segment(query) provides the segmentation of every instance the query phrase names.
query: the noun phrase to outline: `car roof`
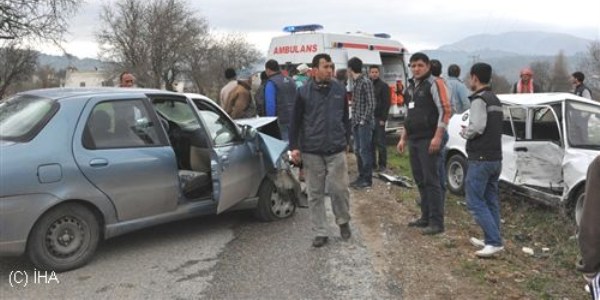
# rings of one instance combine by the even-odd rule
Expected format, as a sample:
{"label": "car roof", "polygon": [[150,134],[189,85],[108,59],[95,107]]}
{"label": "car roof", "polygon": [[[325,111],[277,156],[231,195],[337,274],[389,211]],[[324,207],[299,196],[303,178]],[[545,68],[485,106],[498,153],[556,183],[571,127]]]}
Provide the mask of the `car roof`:
{"label": "car roof", "polygon": [[155,89],[133,88],[105,87],[101,87],[97,88],[53,88],[32,90],[19,93],[19,95],[29,95],[57,100],[71,98],[79,96],[98,96],[114,94],[122,94],[135,93],[152,94],[173,95],[177,95],[181,96],[181,94],[168,91]]}
{"label": "car roof", "polygon": [[498,96],[500,100],[504,103],[518,105],[539,105],[550,104],[567,100],[574,100],[600,106],[600,103],[596,101],[581,97],[571,93],[535,93],[533,94],[499,94]]}

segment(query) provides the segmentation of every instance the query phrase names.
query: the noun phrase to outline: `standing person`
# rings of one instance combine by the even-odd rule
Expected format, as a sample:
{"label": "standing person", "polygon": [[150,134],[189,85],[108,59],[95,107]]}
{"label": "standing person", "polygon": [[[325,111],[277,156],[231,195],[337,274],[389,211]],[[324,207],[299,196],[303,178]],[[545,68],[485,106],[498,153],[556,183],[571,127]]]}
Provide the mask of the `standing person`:
{"label": "standing person", "polygon": [[359,58],[353,57],[348,62],[348,72],[354,83],[352,95],[352,122],[355,146],[354,150],[357,160],[357,165],[359,174],[357,179],[350,184],[351,187],[360,189],[367,188],[372,186],[372,175],[373,165],[372,160],[373,156],[372,151],[372,137],[374,126],[374,116],[375,100],[373,84],[367,77],[362,74],[363,63]]}
{"label": "standing person", "polygon": [[126,71],[125,71],[121,73],[119,77],[120,80],[119,87],[129,88],[134,87],[135,83],[135,77],[130,72]]}
{"label": "standing person", "polygon": [[230,92],[226,102],[227,106],[224,110],[234,119],[250,118],[256,116],[256,105],[252,97],[251,93],[252,77],[250,76],[247,78],[242,78],[238,79],[238,85]]}
{"label": "standing person", "polygon": [[413,77],[405,91],[404,99],[408,107],[403,133],[397,147],[398,152],[403,153],[408,143],[412,173],[419,190],[421,201],[421,217],[409,223],[408,226],[424,228],[421,234],[428,235],[438,234],[444,232],[444,203],[442,199],[438,168],[440,162],[439,153],[442,141],[451,112],[450,105],[447,99],[442,96],[430,71],[430,61],[426,54],[418,52],[410,57],[410,66]]}
{"label": "standing person", "polygon": [[265,88],[267,81],[268,78],[265,71],[261,71],[263,72],[260,72],[260,82],[259,86],[254,95],[255,102],[257,107],[257,112],[258,116],[265,116]]}
{"label": "standing person", "polygon": [[320,247],[327,243],[328,237],[326,208],[324,203],[326,181],[336,223],[339,227],[341,236],[345,241],[351,237],[349,205],[348,172],[345,151],[348,145],[350,124],[348,104],[345,99],[346,90],[340,83],[332,79],[332,63],[330,55],[321,53],[314,56],[312,64],[314,80],[309,81],[299,89],[294,105],[290,133],[290,146],[293,161],[297,163],[302,159],[306,179],[310,212],[314,231],[316,235],[312,243],[313,247]]}
{"label": "standing person", "polygon": [[573,93],[577,95],[578,96],[583,97],[588,99],[592,99],[591,92],[591,90],[583,83],[585,79],[585,75],[581,72],[578,71],[571,74],[571,83],[573,86]]}
{"label": "standing person", "polygon": [[297,74],[293,76],[293,78],[298,89],[302,86],[309,80],[309,76],[307,74],[310,70],[310,68],[305,64],[303,63],[296,67],[297,73]]}
{"label": "standing person", "polygon": [[453,64],[448,67],[448,77],[446,82],[451,93],[450,100],[451,105],[453,114],[461,114],[470,108],[470,102],[468,98],[469,94],[468,90],[466,86],[459,78],[461,71],[460,66]]}
{"label": "standing person", "polygon": [[237,75],[234,69],[232,68],[227,68],[225,71],[224,75],[228,83],[220,90],[219,104],[224,110],[227,105],[227,100],[229,97],[229,93],[238,85],[237,80]]}
{"label": "standing person", "polygon": [[596,284],[592,290],[596,295],[600,295],[598,283],[598,276],[600,273],[600,218],[597,217],[597,212],[600,211],[600,156],[597,156],[588,167],[585,189],[585,195],[581,219],[579,225],[578,241],[582,259],[577,265],[577,269],[584,273],[584,277],[590,282],[594,279]]}
{"label": "standing person", "polygon": [[380,172],[385,172],[387,168],[387,157],[385,124],[388,117],[390,105],[390,90],[388,85],[380,79],[380,68],[376,65],[371,65],[369,68],[369,78],[372,80],[376,105],[375,104],[374,115],[375,121],[373,135],[373,158],[372,162],[374,167]]}
{"label": "standing person", "polygon": [[266,62],[265,67],[265,72],[268,77],[265,89],[265,108],[266,116],[277,116],[282,140],[287,141],[289,139],[288,135],[290,123],[290,116],[292,108],[293,107],[297,89],[294,81],[290,76],[285,76],[281,73],[279,65],[276,60],[271,59]]}
{"label": "standing person", "polygon": [[512,93],[540,93],[541,91],[540,87],[534,82],[533,78],[533,74],[532,70],[528,67],[521,69],[520,76],[520,80],[513,85]]}
{"label": "standing person", "polygon": [[[431,66],[431,74],[435,79],[435,83],[440,95],[440,99],[442,103],[448,102],[452,107],[450,99],[450,93],[447,87],[446,80],[441,77],[442,71],[442,65],[440,61],[436,59],[432,59],[430,62]],[[445,158],[447,150],[446,149],[446,145],[449,139],[449,135],[447,131],[444,131],[442,142],[440,146],[439,157],[440,161],[438,165],[438,174],[440,182],[441,192],[442,198],[442,202],[445,203],[446,197],[446,173]]]}
{"label": "standing person", "polygon": [[473,237],[470,240],[473,245],[482,248],[474,253],[479,257],[490,257],[504,249],[500,231],[500,212],[498,182],[502,167],[502,148],[501,139],[503,124],[503,110],[500,100],[491,90],[489,85],[492,73],[492,67],[485,63],[477,63],[472,66],[470,73],[470,86],[473,93],[470,97],[471,103],[469,125],[461,132],[461,136],[467,140],[466,149],[468,157],[468,169],[465,181],[465,189],[467,206],[473,217],[482,229],[484,234],[484,241]]}

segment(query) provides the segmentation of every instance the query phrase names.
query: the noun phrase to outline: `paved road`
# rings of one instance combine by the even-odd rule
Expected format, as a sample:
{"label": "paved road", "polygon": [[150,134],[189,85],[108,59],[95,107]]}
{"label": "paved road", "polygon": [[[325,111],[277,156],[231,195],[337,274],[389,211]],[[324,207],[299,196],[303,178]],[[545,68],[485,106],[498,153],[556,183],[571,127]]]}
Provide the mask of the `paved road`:
{"label": "paved road", "polygon": [[[359,299],[390,298],[378,286],[382,280],[374,273],[371,263],[371,256],[360,238],[360,233],[355,228],[353,238],[349,241],[340,240],[337,226],[331,224],[331,233],[335,236],[326,247],[319,249],[310,248],[311,237],[308,210],[300,210],[292,218],[273,223],[262,223],[257,221],[247,212],[235,212],[219,216],[206,217],[163,225],[130,234],[106,241],[98,250],[93,260],[85,267],[65,273],[56,274],[59,284],[53,277],[33,283],[31,278],[40,273],[23,258],[0,258],[0,299],[11,299],[56,298],[61,299],[123,299],[127,298],[180,299],[324,299],[348,298]],[[10,277],[15,271],[24,271],[30,276],[28,285],[10,283]]]}

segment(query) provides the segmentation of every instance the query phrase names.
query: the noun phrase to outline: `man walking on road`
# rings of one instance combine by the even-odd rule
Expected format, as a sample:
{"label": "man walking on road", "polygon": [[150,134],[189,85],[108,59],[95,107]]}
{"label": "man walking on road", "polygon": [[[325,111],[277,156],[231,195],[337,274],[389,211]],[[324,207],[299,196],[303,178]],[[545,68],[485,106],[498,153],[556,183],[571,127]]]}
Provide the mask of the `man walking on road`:
{"label": "man walking on road", "polygon": [[491,90],[489,85],[492,74],[492,67],[485,63],[477,63],[472,66],[470,73],[470,86],[473,93],[470,97],[471,103],[469,125],[460,134],[467,140],[466,149],[468,157],[468,169],[465,181],[465,190],[468,209],[483,231],[484,241],[473,237],[470,240],[473,245],[482,248],[474,253],[480,257],[490,257],[504,249],[500,231],[500,212],[498,184],[502,166],[502,148],[501,139],[503,124],[503,110],[500,100]]}
{"label": "man walking on road", "polygon": [[405,92],[405,102],[408,106],[407,116],[404,125],[405,129],[397,146],[398,152],[403,153],[408,143],[411,167],[415,181],[418,187],[421,200],[421,217],[409,223],[408,226],[424,228],[421,234],[428,235],[438,234],[444,232],[444,203],[442,198],[438,168],[440,161],[439,153],[442,141],[451,112],[450,105],[447,97],[443,97],[436,84],[435,79],[431,74],[429,56],[419,52],[412,55],[410,59],[410,68],[414,76],[411,80]]}
{"label": "man walking on road", "polygon": [[312,61],[314,80],[310,80],[299,89],[294,105],[290,131],[290,146],[293,162],[298,163],[302,160],[306,179],[310,212],[314,231],[316,235],[312,243],[313,247],[320,247],[326,244],[328,240],[327,219],[325,205],[325,184],[328,183],[328,190],[336,223],[339,227],[342,239],[347,240],[351,235],[349,224],[350,219],[349,206],[348,173],[345,151],[348,145],[350,128],[348,103],[345,99],[346,89],[340,83],[332,79],[333,71],[331,57],[327,54],[317,54]]}
{"label": "man walking on road", "polygon": [[380,79],[380,68],[376,65],[369,66],[369,78],[372,80],[373,84],[375,99],[376,103],[374,111],[374,115],[375,121],[373,135],[373,167],[378,169],[376,170],[380,172],[385,172],[387,165],[387,157],[385,124],[388,117],[390,105],[390,90],[388,85]]}
{"label": "man walking on road", "polygon": [[359,58],[353,57],[348,62],[348,69],[350,77],[354,80],[354,86],[352,96],[353,103],[352,108],[352,122],[355,146],[354,150],[357,160],[358,174],[358,178],[350,184],[351,187],[359,189],[372,187],[373,156],[372,151],[372,137],[374,126],[374,116],[375,100],[373,84],[362,72],[363,63]]}

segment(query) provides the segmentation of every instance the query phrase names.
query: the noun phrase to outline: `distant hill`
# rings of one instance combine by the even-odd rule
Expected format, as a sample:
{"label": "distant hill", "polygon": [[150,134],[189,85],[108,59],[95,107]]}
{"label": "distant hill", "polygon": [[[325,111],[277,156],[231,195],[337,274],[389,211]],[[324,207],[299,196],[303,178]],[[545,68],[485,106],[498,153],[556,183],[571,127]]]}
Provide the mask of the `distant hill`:
{"label": "distant hill", "polygon": [[586,39],[567,34],[531,31],[525,32],[510,32],[499,34],[483,34],[470,36],[457,42],[439,47],[438,50],[449,51],[460,51],[471,52],[491,50],[512,53],[520,55],[556,55],[560,50],[564,51],[565,55],[573,55],[579,52],[585,52],[591,40]]}
{"label": "distant hill", "polygon": [[57,70],[64,69],[70,66],[76,67],[79,71],[88,71],[95,70],[95,68],[101,69],[104,67],[104,63],[99,60],[95,59],[88,58],[80,59],[74,56],[69,57],[67,56],[59,56],[51,55],[40,53],[38,58],[38,62],[40,66],[47,65],[52,67]]}

